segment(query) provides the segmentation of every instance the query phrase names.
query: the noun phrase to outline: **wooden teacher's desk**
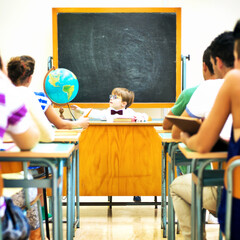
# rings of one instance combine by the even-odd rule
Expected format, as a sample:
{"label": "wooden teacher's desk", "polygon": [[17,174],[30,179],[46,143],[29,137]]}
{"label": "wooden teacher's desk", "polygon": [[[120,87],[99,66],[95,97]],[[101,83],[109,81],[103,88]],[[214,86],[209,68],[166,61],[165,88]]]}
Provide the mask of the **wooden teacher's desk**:
{"label": "wooden teacher's desk", "polygon": [[[63,165],[67,162],[71,161],[73,150],[74,152],[74,144],[50,143],[40,143],[30,151],[20,151],[19,147],[13,146],[10,150],[0,152],[0,160],[3,170],[6,169],[10,162],[22,162],[20,163],[30,162],[35,164],[39,166],[46,166],[50,168],[52,172],[52,179],[46,179],[30,180],[26,179],[22,180],[6,180],[7,187],[27,187],[48,188],[52,188],[53,196],[53,239],[62,239],[62,210],[61,206],[62,187]],[[17,172],[17,170],[13,171],[11,168],[9,172]]]}
{"label": "wooden teacher's desk", "polygon": [[117,123],[109,123],[101,121],[93,121],[88,128],[82,132],[79,142],[80,176],[80,196],[157,196],[161,195],[161,140],[154,126],[161,126],[163,122],[157,121],[153,121],[138,123],[125,122]]}

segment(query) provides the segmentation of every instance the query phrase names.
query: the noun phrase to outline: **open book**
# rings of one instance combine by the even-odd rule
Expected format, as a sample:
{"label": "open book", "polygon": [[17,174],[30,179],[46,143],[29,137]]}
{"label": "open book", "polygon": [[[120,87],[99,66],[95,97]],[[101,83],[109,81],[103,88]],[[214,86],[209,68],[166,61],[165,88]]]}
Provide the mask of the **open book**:
{"label": "open book", "polygon": [[[196,118],[186,117],[179,116],[167,115],[166,118],[183,131],[188,133],[191,135],[193,135],[197,133],[201,125],[202,121]],[[227,151],[228,149],[228,143],[224,140],[220,138],[219,139],[212,149],[213,152],[220,151]]]}

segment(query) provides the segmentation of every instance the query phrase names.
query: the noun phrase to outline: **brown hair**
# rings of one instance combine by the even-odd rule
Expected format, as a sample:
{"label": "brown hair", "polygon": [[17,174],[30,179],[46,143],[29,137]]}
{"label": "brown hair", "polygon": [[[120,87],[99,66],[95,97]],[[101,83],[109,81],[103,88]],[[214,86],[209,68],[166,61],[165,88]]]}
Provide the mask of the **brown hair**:
{"label": "brown hair", "polygon": [[134,93],[134,92],[129,90],[125,88],[114,88],[112,91],[113,96],[114,94],[120,96],[121,96],[122,100],[123,101],[127,102],[127,104],[125,108],[128,108],[133,103],[135,94]]}
{"label": "brown hair", "polygon": [[7,66],[8,74],[9,77],[14,85],[19,86],[20,86],[23,84],[27,77],[31,76],[33,74],[35,65],[35,61],[32,57],[25,55],[23,55],[23,56],[11,58]]}

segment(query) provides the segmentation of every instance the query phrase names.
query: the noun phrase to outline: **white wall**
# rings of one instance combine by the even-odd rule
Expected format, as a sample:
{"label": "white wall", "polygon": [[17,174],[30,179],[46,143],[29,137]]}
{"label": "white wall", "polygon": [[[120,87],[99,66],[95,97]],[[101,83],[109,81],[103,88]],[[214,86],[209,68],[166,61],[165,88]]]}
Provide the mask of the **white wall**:
{"label": "white wall", "polygon": [[[36,67],[33,79],[32,88],[39,90],[43,89],[42,85],[44,77],[47,71],[47,58],[52,55],[52,7],[146,7],[182,7],[182,54],[186,55],[190,54],[191,60],[187,62],[187,87],[193,86],[203,81],[201,65],[203,52],[206,48],[216,36],[226,30],[232,30],[237,20],[240,19],[240,0],[140,0],[124,0],[120,1],[106,0],[61,0],[0,0],[0,49],[3,60],[6,62],[13,56],[27,54],[32,56],[36,61]],[[141,111],[145,111],[149,113],[154,117],[159,117],[163,112],[158,109],[138,109]]]}

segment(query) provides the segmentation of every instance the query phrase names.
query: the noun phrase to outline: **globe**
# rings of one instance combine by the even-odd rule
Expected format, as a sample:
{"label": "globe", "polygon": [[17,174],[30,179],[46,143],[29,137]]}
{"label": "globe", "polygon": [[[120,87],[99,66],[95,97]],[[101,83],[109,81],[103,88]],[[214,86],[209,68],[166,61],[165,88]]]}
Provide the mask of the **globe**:
{"label": "globe", "polygon": [[77,94],[79,89],[79,85],[78,81],[76,77],[72,72],[67,69],[63,68],[59,68],[57,69],[53,68],[53,70],[50,70],[45,77],[44,82],[44,90],[46,94],[50,99],[53,102],[57,104],[65,104],[71,101],[75,98]]}

